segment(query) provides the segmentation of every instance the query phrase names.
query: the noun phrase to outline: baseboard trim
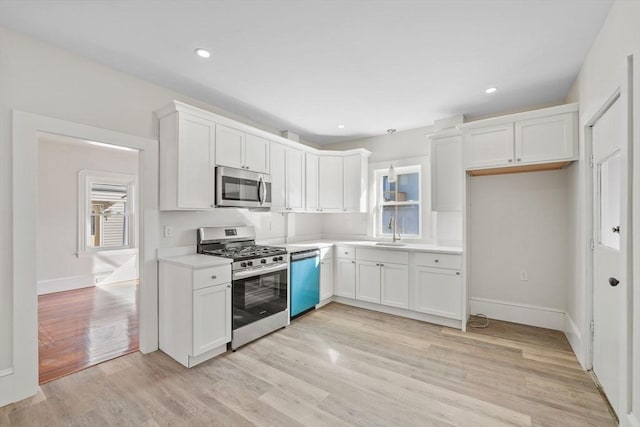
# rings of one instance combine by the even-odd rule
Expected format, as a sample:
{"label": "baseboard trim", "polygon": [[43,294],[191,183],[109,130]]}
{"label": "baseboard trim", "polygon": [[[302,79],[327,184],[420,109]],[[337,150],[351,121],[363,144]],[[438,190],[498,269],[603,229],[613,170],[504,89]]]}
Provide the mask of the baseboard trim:
{"label": "baseboard trim", "polygon": [[627,421],[627,425],[630,427],[640,427],[640,420],[639,416],[632,412],[626,415]]}
{"label": "baseboard trim", "polygon": [[567,339],[582,368],[586,370],[584,357],[583,356],[582,338],[580,330],[575,323],[569,314],[565,312],[565,325],[564,332]]}
{"label": "baseboard trim", "polygon": [[41,295],[72,290],[86,288],[95,286],[98,284],[107,284],[138,279],[135,276],[131,277],[108,277],[114,274],[117,270],[115,271],[108,271],[85,275],[81,275],[61,278],[38,281],[37,286],[37,294]]}
{"label": "baseboard trim", "polygon": [[8,368],[1,371],[0,372],[0,378],[10,375],[12,375],[14,372],[13,368]]}
{"label": "baseboard trim", "polygon": [[557,330],[565,332],[565,312],[557,309],[503,301],[480,298],[471,298],[470,302],[471,314],[481,313],[486,315],[490,318],[516,323]]}
{"label": "baseboard trim", "polygon": [[446,326],[457,329],[462,329],[462,321],[423,313],[422,313],[409,310],[372,303],[336,296],[335,296],[331,299],[336,302],[360,308],[368,309],[374,311],[390,314],[434,324]]}

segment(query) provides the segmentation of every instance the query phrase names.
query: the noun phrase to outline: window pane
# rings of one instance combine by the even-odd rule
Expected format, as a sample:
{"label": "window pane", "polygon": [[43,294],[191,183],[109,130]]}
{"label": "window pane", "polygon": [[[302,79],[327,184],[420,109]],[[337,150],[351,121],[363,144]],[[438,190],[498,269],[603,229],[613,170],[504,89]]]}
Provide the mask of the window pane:
{"label": "window pane", "polygon": [[[420,175],[417,171],[413,173],[397,174],[397,183],[390,183],[387,176],[382,176],[383,201],[387,202],[392,201],[420,201],[419,187]],[[396,185],[398,190],[396,200]]]}
{"label": "window pane", "polygon": [[125,185],[118,185],[98,183],[92,183],[90,191],[90,235],[88,238],[88,247],[95,248],[116,247],[120,247],[128,245],[128,187]]}
{"label": "window pane", "polygon": [[396,209],[397,213],[396,225],[397,223],[396,233],[402,234],[419,235],[420,231],[419,227],[420,223],[420,213],[419,204],[414,205],[392,206],[384,206],[382,209],[382,214],[381,233],[390,236],[392,235],[392,228],[389,227],[393,217],[396,216]]}

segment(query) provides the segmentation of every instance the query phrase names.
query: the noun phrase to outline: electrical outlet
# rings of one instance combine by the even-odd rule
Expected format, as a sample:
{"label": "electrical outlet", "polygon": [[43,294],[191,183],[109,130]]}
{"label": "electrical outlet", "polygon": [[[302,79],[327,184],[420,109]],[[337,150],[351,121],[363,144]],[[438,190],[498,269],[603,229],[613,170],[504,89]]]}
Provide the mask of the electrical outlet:
{"label": "electrical outlet", "polygon": [[521,270],[520,273],[520,280],[523,281],[528,281],[528,272],[525,270]]}
{"label": "electrical outlet", "polygon": [[163,234],[165,238],[170,238],[175,236],[175,231],[173,226],[164,226],[164,230]]}

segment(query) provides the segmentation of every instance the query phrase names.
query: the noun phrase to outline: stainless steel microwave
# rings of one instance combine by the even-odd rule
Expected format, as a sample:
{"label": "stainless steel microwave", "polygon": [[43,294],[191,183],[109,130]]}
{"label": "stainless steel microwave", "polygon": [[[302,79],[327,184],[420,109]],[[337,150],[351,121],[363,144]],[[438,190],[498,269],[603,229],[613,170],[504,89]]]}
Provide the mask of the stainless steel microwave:
{"label": "stainless steel microwave", "polygon": [[248,170],[225,167],[216,167],[216,179],[215,183],[216,193],[216,207],[237,207],[265,209],[271,208],[271,175],[260,173]]}

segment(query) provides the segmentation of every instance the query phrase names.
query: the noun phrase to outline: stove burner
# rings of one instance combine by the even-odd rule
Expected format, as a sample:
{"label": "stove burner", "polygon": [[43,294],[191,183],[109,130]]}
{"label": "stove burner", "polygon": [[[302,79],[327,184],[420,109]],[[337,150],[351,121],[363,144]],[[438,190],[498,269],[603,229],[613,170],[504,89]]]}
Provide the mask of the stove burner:
{"label": "stove burner", "polygon": [[235,260],[242,260],[273,255],[278,255],[286,253],[286,249],[281,247],[277,247],[254,245],[248,245],[250,246],[236,247],[231,247],[215,249],[205,249],[201,250],[201,253],[211,255],[234,259]]}

